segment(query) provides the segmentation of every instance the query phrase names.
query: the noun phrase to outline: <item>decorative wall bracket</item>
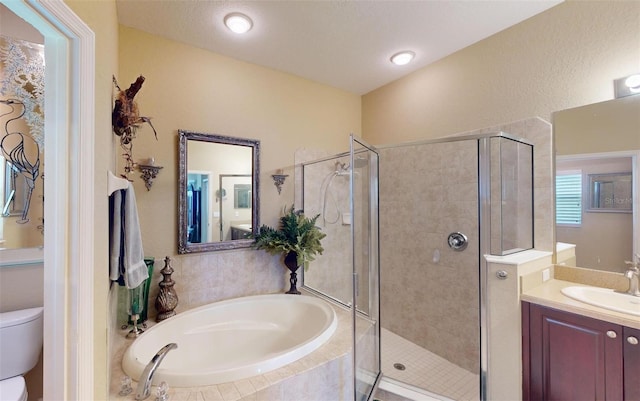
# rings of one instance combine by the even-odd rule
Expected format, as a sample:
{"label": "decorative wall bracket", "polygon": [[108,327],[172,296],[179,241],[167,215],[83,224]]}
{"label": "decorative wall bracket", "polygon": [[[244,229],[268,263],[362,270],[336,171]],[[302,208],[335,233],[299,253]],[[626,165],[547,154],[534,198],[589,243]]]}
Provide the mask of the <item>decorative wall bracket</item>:
{"label": "decorative wall bracket", "polygon": [[138,168],[142,173],[140,177],[144,180],[146,188],[149,192],[154,180],[159,172],[163,167],[161,166],[137,164]]}
{"label": "decorative wall bracket", "polygon": [[274,181],[274,185],[275,185],[278,191],[278,194],[282,193],[281,192],[282,186],[284,183],[287,176],[288,178],[288,175],[280,174],[273,174],[272,177]]}

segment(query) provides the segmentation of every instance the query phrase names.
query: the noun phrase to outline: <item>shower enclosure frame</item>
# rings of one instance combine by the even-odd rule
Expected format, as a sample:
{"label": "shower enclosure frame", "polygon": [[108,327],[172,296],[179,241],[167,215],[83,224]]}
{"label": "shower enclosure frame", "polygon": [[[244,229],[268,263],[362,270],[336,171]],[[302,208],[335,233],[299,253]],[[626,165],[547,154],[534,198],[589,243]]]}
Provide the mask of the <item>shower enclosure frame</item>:
{"label": "shower enclosure frame", "polygon": [[[351,281],[350,286],[351,300],[342,299],[305,284],[305,272],[302,272],[302,285],[307,291],[337,303],[350,310],[352,327],[352,381],[354,401],[371,400],[382,377],[381,364],[381,350],[380,299],[379,212],[379,156],[377,149],[353,134],[349,135],[349,152],[345,152],[307,161],[301,163],[302,170],[301,191],[303,206],[305,194],[305,167],[324,162],[348,158],[349,162],[348,166],[342,163],[336,163],[336,172],[340,166],[340,173],[347,173],[349,179],[348,188],[349,192],[348,205],[350,219],[351,263],[350,273]],[[366,289],[370,292],[367,298],[366,312],[358,307],[357,300],[359,292],[360,278],[357,269],[356,241],[357,235],[356,229],[357,207],[355,199],[356,183],[354,168],[357,163],[356,155],[361,153],[374,154],[373,159],[367,158],[369,170],[367,186],[369,191],[367,193],[370,204],[366,216],[368,227],[366,234],[366,242],[368,246],[367,263],[369,278]],[[366,384],[365,398],[358,398],[362,393],[358,393],[360,375],[358,365],[359,347],[356,326],[358,319],[365,319],[373,322],[374,338],[374,354],[376,370],[369,380],[360,380]]]}
{"label": "shower enclosure frame", "polygon": [[[490,317],[490,311],[487,307],[488,291],[488,263],[484,255],[491,255],[491,149],[490,142],[491,138],[504,138],[519,143],[530,146],[532,155],[534,150],[534,144],[526,139],[500,131],[495,131],[486,133],[469,135],[458,135],[433,139],[378,146],[379,150],[412,146],[475,140],[477,141],[478,163],[478,231],[479,251],[478,258],[479,280],[479,330],[480,340],[479,347],[480,355],[479,368],[479,400],[488,401],[489,373],[489,365],[490,355],[489,351],[490,337],[489,327]],[[531,250],[535,247],[535,235],[532,221],[531,230]],[[534,194],[532,186],[531,199],[531,207],[532,219],[534,215]],[[531,177],[533,186],[533,157],[531,163]]]}
{"label": "shower enclosure frame", "polygon": [[[533,157],[534,145],[526,139],[499,131],[480,134],[452,136],[434,139],[396,144],[377,146],[374,151],[387,149],[421,145],[468,141],[477,141],[477,182],[478,256],[477,263],[479,286],[478,290],[479,360],[479,370],[478,395],[480,400],[484,401],[488,400],[490,355],[489,348],[491,335],[489,328],[491,312],[488,308],[488,263],[484,255],[492,255],[492,238],[491,179],[492,159],[491,138],[503,138],[521,144],[530,146],[531,156],[531,189],[530,200],[532,221],[534,216],[533,165]],[[354,150],[352,141],[349,152],[340,153],[302,163],[303,169],[305,165],[319,163],[349,157],[350,163],[349,170],[351,174],[349,187],[350,197],[349,201],[351,216],[355,215],[355,208],[353,196],[355,190],[353,180]],[[312,287],[304,286],[311,292],[328,298],[345,305],[343,301]],[[380,234],[378,226],[377,240],[378,244],[377,256],[378,260],[378,287],[380,278]],[[531,220],[530,247],[522,249],[533,249],[535,245],[534,226]],[[354,270],[352,283],[355,302],[355,292],[358,278]],[[378,297],[378,309],[385,301]],[[379,222],[379,203],[376,203],[378,224]],[[352,224],[351,231],[352,243],[354,239],[354,228]],[[380,339],[380,321],[378,321],[378,339]],[[351,308],[354,312],[354,325],[357,312],[356,308]],[[354,256],[352,252],[352,267],[355,267]],[[302,184],[302,193],[304,198],[304,178]],[[352,360],[355,368],[355,352]],[[381,378],[377,377],[375,386]],[[503,256],[513,251],[502,253]],[[502,217],[499,224],[502,226]]]}
{"label": "shower enclosure frame", "polygon": [[[356,330],[358,315],[363,313],[369,320],[373,310],[375,350],[377,372],[373,381],[369,383],[366,400],[371,400],[382,377],[381,346],[381,322],[380,318],[381,308],[380,273],[380,251],[379,198],[379,154],[377,149],[353,134],[350,134],[349,168],[350,174],[349,190],[350,194],[349,200],[351,217],[352,261],[352,271],[353,275],[352,286],[352,303],[353,351],[352,355],[353,371],[354,400],[358,401],[358,340]],[[355,221],[356,215],[356,204],[355,200],[356,184],[354,169],[356,165],[356,153],[364,153],[376,155],[374,160],[368,160],[375,168],[368,174],[369,196],[368,237],[369,251],[374,255],[368,254],[368,270],[369,278],[367,287],[369,290],[367,312],[361,312],[357,306],[359,283],[360,277],[357,270],[357,263],[355,247],[357,236]],[[360,149],[356,149],[356,145],[360,146]],[[372,267],[375,273],[372,275]]]}

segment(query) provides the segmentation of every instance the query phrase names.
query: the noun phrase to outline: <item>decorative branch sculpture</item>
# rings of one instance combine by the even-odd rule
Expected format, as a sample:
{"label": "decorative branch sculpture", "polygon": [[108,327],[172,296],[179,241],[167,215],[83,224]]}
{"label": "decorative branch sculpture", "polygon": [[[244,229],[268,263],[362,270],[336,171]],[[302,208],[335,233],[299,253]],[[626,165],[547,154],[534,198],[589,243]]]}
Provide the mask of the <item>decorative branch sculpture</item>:
{"label": "decorative branch sculpture", "polygon": [[125,176],[135,169],[136,165],[133,159],[132,154],[133,140],[136,136],[136,131],[144,123],[148,123],[152,129],[157,141],[157,133],[151,122],[149,117],[140,116],[137,104],[134,98],[141,88],[145,78],[141,75],[132,83],[128,89],[124,90],[120,88],[114,75],[113,82],[118,91],[112,115],[112,124],[114,133],[120,137],[121,146],[124,150],[123,156],[125,160]]}

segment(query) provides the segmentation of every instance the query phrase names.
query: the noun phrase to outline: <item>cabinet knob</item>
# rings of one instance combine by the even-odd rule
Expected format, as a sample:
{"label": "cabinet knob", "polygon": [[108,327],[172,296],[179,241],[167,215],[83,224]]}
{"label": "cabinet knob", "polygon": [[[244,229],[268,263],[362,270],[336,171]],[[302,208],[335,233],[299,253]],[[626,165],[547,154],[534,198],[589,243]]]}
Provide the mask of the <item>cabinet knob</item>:
{"label": "cabinet knob", "polygon": [[497,278],[502,280],[507,279],[508,275],[508,272],[504,270],[499,270],[496,272],[496,276]]}
{"label": "cabinet knob", "polygon": [[639,339],[633,336],[629,336],[627,339],[628,344],[637,345],[639,341],[637,340]]}
{"label": "cabinet knob", "polygon": [[617,333],[616,332],[612,330],[608,330],[606,333],[606,335],[610,338],[615,338],[617,337]]}

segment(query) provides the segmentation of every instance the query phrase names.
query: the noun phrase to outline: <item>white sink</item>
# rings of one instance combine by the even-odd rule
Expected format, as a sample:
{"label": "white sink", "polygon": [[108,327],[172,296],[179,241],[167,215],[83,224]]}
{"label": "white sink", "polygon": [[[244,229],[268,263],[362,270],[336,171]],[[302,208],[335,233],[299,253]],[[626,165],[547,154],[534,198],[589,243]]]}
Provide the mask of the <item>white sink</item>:
{"label": "white sink", "polygon": [[565,295],[578,301],[595,306],[640,317],[640,297],[636,297],[629,294],[616,292],[610,289],[594,287],[570,286],[562,289],[561,292]]}

